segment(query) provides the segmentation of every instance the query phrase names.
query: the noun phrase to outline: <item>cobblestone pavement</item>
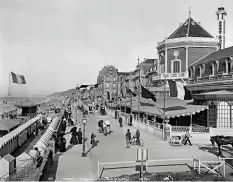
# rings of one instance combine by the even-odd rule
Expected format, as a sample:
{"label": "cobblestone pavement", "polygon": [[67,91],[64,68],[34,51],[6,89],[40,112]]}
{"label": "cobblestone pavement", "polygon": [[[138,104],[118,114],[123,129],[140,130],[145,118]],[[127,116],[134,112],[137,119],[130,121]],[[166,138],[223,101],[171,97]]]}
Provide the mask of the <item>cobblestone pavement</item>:
{"label": "cobblestone pavement", "polygon": [[[119,126],[119,122],[108,115],[102,116],[98,114],[89,114],[86,126],[86,135],[88,139],[86,143],[86,148],[90,149],[90,138],[92,131],[97,135],[96,139],[99,140],[98,146],[94,148],[88,153],[87,157],[81,157],[82,147],[81,145],[73,146],[69,145],[69,141],[71,137],[70,133],[66,135],[68,151],[59,156],[56,176],[56,180],[69,180],[96,179],[98,175],[98,161],[101,163],[109,162],[132,161],[136,161],[136,146],[132,146],[131,148],[126,148],[125,138],[125,134],[128,128],[130,129],[132,134],[136,133],[136,128],[126,126],[125,124],[121,129]],[[176,159],[191,158],[194,156],[198,159],[209,161],[217,161],[217,157],[210,153],[198,149],[198,146],[193,146],[171,147],[168,142],[162,141],[162,139],[151,135],[141,130],[141,137],[144,141],[144,148],[149,149],[149,160],[168,159]],[[189,161],[183,161],[153,162],[148,163],[148,172],[170,172],[189,171],[193,165],[191,160]],[[127,164],[121,164],[101,165],[99,169],[102,177],[108,177],[119,176],[123,174],[135,174],[135,163],[129,163]],[[98,132],[98,126],[97,124],[100,119],[111,121],[111,134],[106,136]],[[232,170],[227,167],[227,177],[229,178]],[[81,123],[81,115],[79,120]],[[66,130],[69,131],[70,127]],[[169,165],[171,164],[177,164],[175,165]]]}

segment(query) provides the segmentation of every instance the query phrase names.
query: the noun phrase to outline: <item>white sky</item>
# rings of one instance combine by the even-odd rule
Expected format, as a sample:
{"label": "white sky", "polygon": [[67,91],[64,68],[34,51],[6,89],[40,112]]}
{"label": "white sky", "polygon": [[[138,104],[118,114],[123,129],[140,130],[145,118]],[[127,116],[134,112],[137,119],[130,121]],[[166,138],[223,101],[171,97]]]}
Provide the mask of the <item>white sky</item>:
{"label": "white sky", "polygon": [[103,66],[106,63],[115,65],[120,71],[130,71],[134,69],[136,65],[138,55],[141,59],[146,58],[157,58],[157,43],[167,37],[182,23],[188,18],[189,5],[192,10],[191,17],[200,22],[205,29],[215,37],[217,34],[217,18],[215,13],[218,7],[224,7],[228,14],[226,18],[226,47],[232,46],[233,42],[233,0],[125,0],[27,0],[0,0],[0,96],[6,96],[10,71],[26,76],[27,85],[13,85],[13,96],[24,96],[27,90],[29,94],[40,93],[48,93],[74,88],[76,84],[91,84],[96,83],[98,72]]}

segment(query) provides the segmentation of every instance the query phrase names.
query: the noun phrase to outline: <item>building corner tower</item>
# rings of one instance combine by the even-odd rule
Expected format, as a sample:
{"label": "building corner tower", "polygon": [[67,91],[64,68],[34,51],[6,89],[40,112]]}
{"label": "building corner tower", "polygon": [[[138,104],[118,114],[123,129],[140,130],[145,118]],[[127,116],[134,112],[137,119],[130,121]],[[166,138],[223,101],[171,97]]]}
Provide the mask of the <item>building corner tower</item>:
{"label": "building corner tower", "polygon": [[225,12],[224,7],[220,7],[216,13],[217,17],[218,25],[218,35],[220,47],[220,49],[224,49],[225,47],[225,15],[227,15],[226,10]]}

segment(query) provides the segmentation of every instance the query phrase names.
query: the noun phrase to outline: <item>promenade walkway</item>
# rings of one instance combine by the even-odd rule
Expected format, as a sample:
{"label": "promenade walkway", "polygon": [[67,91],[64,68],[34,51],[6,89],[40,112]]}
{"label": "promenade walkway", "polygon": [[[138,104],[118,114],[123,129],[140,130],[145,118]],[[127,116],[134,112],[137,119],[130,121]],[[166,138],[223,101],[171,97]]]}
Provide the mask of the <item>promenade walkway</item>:
{"label": "promenade walkway", "polygon": [[[55,160],[57,159],[56,180],[90,180],[98,177],[97,172],[98,162],[108,162],[131,161],[136,161],[136,145],[130,148],[126,148],[125,139],[125,134],[128,128],[130,129],[132,134],[136,133],[136,128],[130,127],[124,125],[121,129],[118,122],[109,115],[101,116],[98,114],[89,114],[86,126],[86,136],[88,139],[86,143],[86,148],[90,149],[90,138],[92,131],[97,135],[96,139],[99,140],[99,144],[88,153],[87,157],[81,157],[82,147],[81,145],[73,146],[69,145],[71,134],[66,134],[67,144],[67,152],[58,155]],[[163,159],[192,158],[194,155],[197,159],[213,161],[217,161],[217,157],[210,153],[201,150],[196,146],[171,147],[168,143],[157,137],[151,135],[141,130],[141,137],[145,143],[143,148],[147,148],[149,151],[149,160]],[[129,165],[118,165],[100,166],[105,168],[102,172],[102,177],[116,177],[125,174],[136,174],[135,166],[127,164]],[[189,166],[192,166],[192,162],[171,162],[174,164],[179,164],[183,163],[183,165],[169,166],[156,166],[148,168],[148,172],[162,172],[166,171],[169,172],[190,171]],[[97,124],[100,119],[107,120],[107,119],[111,121],[111,129],[113,132],[109,135],[105,136],[101,133],[98,133],[98,126]],[[151,165],[164,165],[164,163],[160,163],[151,163]],[[230,176],[231,171],[227,170],[227,175]],[[67,132],[71,129],[67,128]],[[172,164],[168,162],[165,164]],[[125,166],[126,168],[121,168]]]}

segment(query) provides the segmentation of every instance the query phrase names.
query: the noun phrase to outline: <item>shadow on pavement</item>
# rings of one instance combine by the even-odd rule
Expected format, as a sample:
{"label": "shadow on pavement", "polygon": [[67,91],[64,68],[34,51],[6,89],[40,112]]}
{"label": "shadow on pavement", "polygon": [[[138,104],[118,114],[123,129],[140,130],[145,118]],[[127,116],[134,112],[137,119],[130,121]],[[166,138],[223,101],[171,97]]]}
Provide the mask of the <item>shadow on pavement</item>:
{"label": "shadow on pavement", "polygon": [[74,146],[70,144],[69,146],[68,144],[68,147],[66,149],[67,152],[69,150]]}
{"label": "shadow on pavement", "polygon": [[[182,164],[172,164],[156,165],[148,165],[148,168],[160,167],[164,167],[168,166],[166,167],[175,166],[187,166],[189,170],[187,171],[191,172],[189,171],[193,171],[193,167],[189,165],[186,163]],[[120,170],[124,169],[128,169],[132,168],[131,169],[135,168],[135,165],[131,166],[130,164],[130,166],[114,167],[103,167],[100,174],[99,178],[102,178],[104,171],[111,170],[119,169]]]}
{"label": "shadow on pavement", "polygon": [[56,153],[53,157],[53,162],[51,166],[50,165],[50,170],[48,176],[48,181],[55,181],[56,180],[56,176],[58,164],[59,158],[62,154],[63,153]]}
{"label": "shadow on pavement", "polygon": [[[48,181],[54,181],[56,180],[57,166],[58,168],[59,157],[65,153],[65,152],[59,152],[55,154],[54,154],[53,158],[53,162],[51,166],[50,165],[50,170],[48,176]],[[68,145],[67,149],[66,147],[66,152],[71,149],[73,146],[74,145]]]}

